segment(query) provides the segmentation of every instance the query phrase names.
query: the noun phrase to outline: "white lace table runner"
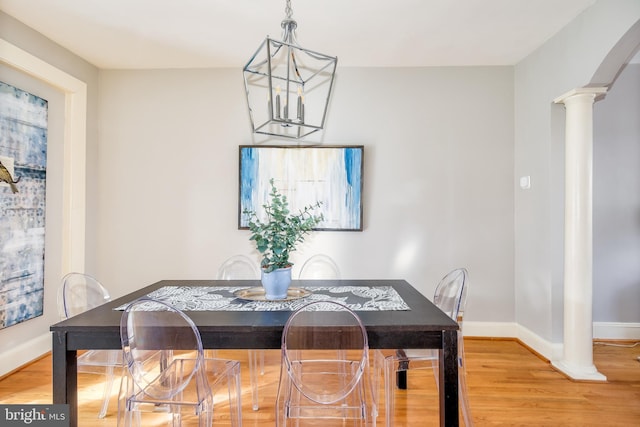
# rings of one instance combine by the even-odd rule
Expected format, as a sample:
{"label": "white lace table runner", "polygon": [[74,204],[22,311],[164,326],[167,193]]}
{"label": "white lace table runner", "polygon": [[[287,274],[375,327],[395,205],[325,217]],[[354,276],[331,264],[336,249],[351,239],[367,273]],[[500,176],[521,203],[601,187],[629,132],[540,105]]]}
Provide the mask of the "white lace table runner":
{"label": "white lace table runner", "polygon": [[[298,299],[286,301],[250,301],[237,298],[233,292],[249,288],[240,286],[231,287],[191,286],[166,286],[149,293],[147,296],[167,303],[183,311],[293,311],[312,301],[334,301],[339,302],[356,311],[382,311],[411,310],[394,288],[390,286],[307,286],[303,288],[311,291],[311,295]],[[124,310],[128,304],[123,304],[114,310]],[[148,310],[153,310],[152,304]]]}

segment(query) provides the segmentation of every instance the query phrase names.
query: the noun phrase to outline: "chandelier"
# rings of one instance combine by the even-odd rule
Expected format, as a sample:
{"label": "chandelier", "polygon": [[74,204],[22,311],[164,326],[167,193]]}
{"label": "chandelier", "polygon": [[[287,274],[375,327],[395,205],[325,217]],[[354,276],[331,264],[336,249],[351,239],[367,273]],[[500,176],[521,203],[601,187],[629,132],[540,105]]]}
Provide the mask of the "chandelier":
{"label": "chandelier", "polygon": [[291,2],[287,0],[285,9],[286,17],[281,23],[282,31],[282,41],[274,40],[267,36],[243,69],[245,87],[252,129],[254,133],[298,139],[323,129],[337,65],[337,58],[300,47],[296,37],[297,22],[292,19]]}

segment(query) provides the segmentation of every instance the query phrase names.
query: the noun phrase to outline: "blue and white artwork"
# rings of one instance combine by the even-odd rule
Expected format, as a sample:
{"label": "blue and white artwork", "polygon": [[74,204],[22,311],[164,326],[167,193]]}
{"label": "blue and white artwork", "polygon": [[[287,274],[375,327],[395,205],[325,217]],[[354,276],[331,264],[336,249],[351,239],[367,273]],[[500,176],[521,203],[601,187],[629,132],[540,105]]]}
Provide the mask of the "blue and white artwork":
{"label": "blue and white artwork", "polygon": [[14,183],[0,182],[0,329],[43,315],[44,279],[45,207],[48,112],[48,101],[5,83],[0,82],[0,171]]}
{"label": "blue and white artwork", "polygon": [[362,200],[363,146],[330,146],[308,147],[276,146],[240,146],[240,183],[239,228],[248,228],[247,217],[241,213],[246,209],[256,212],[261,219],[264,215],[263,205],[269,202],[270,182],[272,178],[278,190],[287,197],[290,211],[295,212],[307,205],[312,205],[319,201],[322,205],[313,213],[322,213],[325,219],[316,227],[320,230],[362,231]]}

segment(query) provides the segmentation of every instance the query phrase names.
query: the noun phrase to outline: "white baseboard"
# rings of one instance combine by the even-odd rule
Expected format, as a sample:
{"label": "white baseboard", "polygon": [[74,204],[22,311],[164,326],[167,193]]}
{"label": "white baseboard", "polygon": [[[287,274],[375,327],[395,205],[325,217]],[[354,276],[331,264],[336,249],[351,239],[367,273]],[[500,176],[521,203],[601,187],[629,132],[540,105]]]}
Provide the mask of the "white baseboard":
{"label": "white baseboard", "polygon": [[[516,338],[545,358],[551,361],[560,360],[563,354],[563,343],[553,343],[541,337],[527,328],[516,323],[508,322],[484,322],[464,321],[463,332],[464,336],[511,338]],[[600,339],[623,340],[640,340],[640,323],[593,322],[593,336],[595,340]]]}
{"label": "white baseboard", "polygon": [[554,360],[557,356],[562,354],[562,343],[555,344],[548,341],[526,328],[514,322],[484,322],[464,321],[463,332],[464,336],[468,336],[498,338],[513,338],[517,339],[548,360]]}
{"label": "white baseboard", "polygon": [[46,333],[44,334],[32,339],[2,353],[2,363],[0,367],[0,376],[4,375],[22,366],[31,361],[36,359],[51,350],[51,343],[52,337],[51,333]]}
{"label": "white baseboard", "polygon": [[594,339],[628,340],[640,340],[640,323],[628,323],[606,322],[594,322],[593,327],[593,333]]}
{"label": "white baseboard", "polygon": [[502,322],[484,322],[464,321],[463,326],[463,335],[466,336],[504,338],[513,338],[517,337],[517,330],[518,326],[516,323]]}
{"label": "white baseboard", "polygon": [[518,325],[518,334],[517,338],[523,343],[545,358],[550,361],[556,360],[562,356],[563,352],[563,343],[553,343],[541,337],[532,331],[525,327]]}

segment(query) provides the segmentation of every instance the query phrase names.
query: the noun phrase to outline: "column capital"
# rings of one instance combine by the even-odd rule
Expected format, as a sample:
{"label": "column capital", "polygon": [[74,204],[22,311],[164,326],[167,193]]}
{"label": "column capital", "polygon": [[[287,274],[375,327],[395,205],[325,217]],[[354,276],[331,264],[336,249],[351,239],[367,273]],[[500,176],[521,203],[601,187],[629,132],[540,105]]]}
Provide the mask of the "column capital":
{"label": "column capital", "polygon": [[606,93],[608,89],[607,87],[581,87],[579,88],[575,88],[565,93],[554,99],[553,103],[564,103],[571,98],[575,96],[584,95],[593,95],[594,100],[598,96]]}

